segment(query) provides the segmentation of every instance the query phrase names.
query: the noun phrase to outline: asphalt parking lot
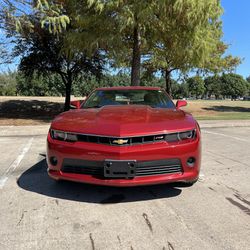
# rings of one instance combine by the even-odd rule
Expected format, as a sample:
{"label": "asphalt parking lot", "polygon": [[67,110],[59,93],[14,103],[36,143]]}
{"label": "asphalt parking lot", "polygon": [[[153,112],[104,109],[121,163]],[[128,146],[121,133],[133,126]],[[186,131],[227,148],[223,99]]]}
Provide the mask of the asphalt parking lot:
{"label": "asphalt parking lot", "polygon": [[249,249],[250,237],[250,127],[202,128],[203,149],[202,169],[198,183],[188,188],[180,184],[127,188],[102,187],[68,182],[56,183],[46,175],[45,150],[47,126],[19,127],[0,127],[0,239],[0,249],[89,249],[93,250],[102,249],[126,249],[130,250],[145,249],[173,250],[182,249]]}

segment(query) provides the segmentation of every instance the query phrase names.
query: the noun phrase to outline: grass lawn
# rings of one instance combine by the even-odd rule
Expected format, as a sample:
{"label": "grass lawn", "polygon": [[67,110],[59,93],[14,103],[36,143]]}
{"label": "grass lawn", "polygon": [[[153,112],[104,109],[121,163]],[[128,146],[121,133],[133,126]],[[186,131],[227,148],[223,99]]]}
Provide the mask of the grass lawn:
{"label": "grass lawn", "polygon": [[[10,97],[0,96],[0,125],[38,125],[47,124],[59,113],[63,111],[63,106],[64,98],[60,97]],[[224,101],[219,101],[211,100],[213,101],[203,100],[192,100],[188,101],[188,106],[183,108],[185,111],[192,113],[195,118],[199,120],[243,120],[250,119],[250,101],[232,101],[228,100]],[[74,98],[77,99],[82,99],[80,98]]]}
{"label": "grass lawn", "polygon": [[196,119],[201,120],[243,120],[250,119],[250,101],[242,101],[220,100],[191,100],[193,101],[188,101],[188,106],[184,108],[183,109],[191,113]]}

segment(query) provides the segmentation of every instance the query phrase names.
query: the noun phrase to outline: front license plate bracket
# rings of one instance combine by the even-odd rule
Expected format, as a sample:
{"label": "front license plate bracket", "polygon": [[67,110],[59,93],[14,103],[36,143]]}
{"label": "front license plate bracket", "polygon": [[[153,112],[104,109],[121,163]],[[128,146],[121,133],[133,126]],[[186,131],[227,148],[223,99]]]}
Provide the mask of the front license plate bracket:
{"label": "front license plate bracket", "polygon": [[132,178],[135,176],[136,172],[136,168],[137,164],[136,160],[125,160],[127,161],[119,160],[110,160],[108,159],[104,161],[104,175],[105,177],[114,178]]}

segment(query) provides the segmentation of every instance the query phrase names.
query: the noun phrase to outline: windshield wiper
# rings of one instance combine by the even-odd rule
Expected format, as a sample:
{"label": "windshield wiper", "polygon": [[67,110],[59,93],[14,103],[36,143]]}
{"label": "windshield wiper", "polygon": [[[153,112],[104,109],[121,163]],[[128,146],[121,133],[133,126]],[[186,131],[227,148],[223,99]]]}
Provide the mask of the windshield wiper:
{"label": "windshield wiper", "polygon": [[96,105],[95,106],[83,107],[84,109],[95,108],[101,108],[103,106]]}

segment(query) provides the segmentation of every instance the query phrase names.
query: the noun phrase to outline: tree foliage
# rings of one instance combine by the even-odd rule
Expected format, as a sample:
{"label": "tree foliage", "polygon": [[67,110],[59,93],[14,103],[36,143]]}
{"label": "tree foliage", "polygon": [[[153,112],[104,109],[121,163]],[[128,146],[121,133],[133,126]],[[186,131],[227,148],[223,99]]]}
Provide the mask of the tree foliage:
{"label": "tree foliage", "polygon": [[222,95],[227,96],[231,96],[232,99],[236,99],[236,98],[244,96],[247,93],[248,89],[248,84],[246,80],[240,75],[232,73],[228,74],[224,74],[221,76],[222,88]]}
{"label": "tree foliage", "polygon": [[[24,32],[24,28],[22,32],[17,32],[10,29],[8,32],[15,36],[15,45],[11,55],[21,58],[19,66],[19,70],[29,77],[36,73],[45,75],[53,73],[58,74],[61,78],[64,84],[63,86],[65,93],[65,110],[68,110],[70,106],[70,96],[72,88],[72,84],[79,78],[83,79],[92,75],[100,76],[102,72],[104,62],[98,50],[91,57],[87,56],[85,51],[81,51],[76,49],[68,49],[67,52],[64,48],[64,41],[67,36],[67,32],[60,33],[56,35],[50,32],[50,23],[46,24],[47,27],[40,27],[40,20],[38,15],[34,14],[29,16],[30,23],[33,23],[33,32]],[[72,27],[67,27],[70,32]]]}
{"label": "tree foliage", "polygon": [[10,71],[0,74],[0,95],[13,96],[15,96],[17,94],[16,87],[16,78],[17,72],[13,72]]}
{"label": "tree foliage", "polygon": [[200,96],[201,98],[204,93],[205,89],[205,88],[203,79],[199,76],[195,76],[190,78],[187,80],[187,82],[189,90],[189,94],[190,96],[194,96],[198,99]]}
{"label": "tree foliage", "polygon": [[21,72],[18,72],[17,76],[16,77],[16,90],[18,95],[31,96],[64,96],[65,94],[64,88],[64,84],[62,81],[61,77],[56,74],[50,74],[46,75],[38,74],[36,72],[30,76],[27,76]]}
{"label": "tree foliage", "polygon": [[[80,1],[74,0],[62,0],[58,1],[50,0],[1,0],[2,11],[0,11],[0,26],[8,31],[8,36],[14,38],[16,45],[14,56],[21,56],[20,68],[27,76],[33,73],[44,74],[54,73],[59,75],[64,83],[66,99],[65,108],[69,108],[69,104],[72,82],[84,81],[84,77],[89,77],[88,85],[94,86],[98,83],[93,75],[99,75],[103,68],[104,57],[109,66],[116,68],[131,69],[130,80],[132,85],[145,85],[150,84],[160,86],[164,84],[167,91],[174,96],[185,96],[189,87],[195,89],[189,90],[192,95],[201,96],[205,90],[199,78],[195,78],[191,80],[184,86],[177,84],[171,80],[171,74],[174,70],[181,74],[187,74],[191,71],[196,71],[208,74],[214,73],[218,75],[222,72],[230,72],[240,63],[240,59],[231,55],[224,56],[228,46],[222,40],[222,27],[221,16],[223,11],[219,0],[140,0],[136,1],[128,0],[84,0]],[[208,82],[212,79],[206,81],[206,90],[208,94],[212,93],[217,95],[215,86]],[[75,86],[73,91],[89,91],[90,87],[83,87]],[[156,72],[161,72],[165,79],[154,77]],[[103,78],[102,84],[106,84],[107,79]],[[126,82],[130,79],[126,76]]]}
{"label": "tree foliage", "polygon": [[153,72],[161,71],[165,75],[166,87],[167,91],[171,92],[170,75],[172,71],[187,72],[195,68],[208,72],[212,71],[220,72],[224,70],[230,70],[240,63],[240,58],[230,56],[222,57],[228,46],[221,41],[222,33],[222,24],[220,18],[222,11],[220,1],[214,0],[203,1],[197,0],[188,0],[184,1],[180,0],[157,0],[137,1],[113,0],[99,1],[85,0],[79,6],[78,1],[73,1],[72,8],[75,9],[75,13],[72,17],[72,24],[79,28],[79,34],[72,34],[72,42],[76,41],[77,46],[86,47],[86,43],[90,43],[90,47],[94,46],[98,46],[104,49],[110,60],[112,65],[131,68],[131,85],[139,85],[140,81],[141,61],[146,70]]}
{"label": "tree foliage", "polygon": [[[172,95],[174,99],[179,99],[193,97],[214,99],[229,98],[234,99],[245,95],[249,95],[250,85],[248,82],[238,75],[232,74],[226,74],[222,75],[207,76],[204,80],[204,92],[201,97],[200,85],[203,86],[203,84],[200,77],[191,77],[191,79],[187,78],[186,81],[178,81],[171,79],[172,91]],[[25,76],[21,71],[14,72],[8,71],[8,72],[0,74],[0,95],[13,95],[36,96],[65,96],[64,85],[61,77],[57,73],[45,74],[39,74],[36,72],[31,76]],[[78,78],[74,83],[72,90],[72,95],[79,96],[84,96],[88,95],[96,88],[100,87],[125,86],[129,86],[130,74],[121,71],[114,75],[106,73],[102,76],[101,80],[93,76],[86,78]],[[143,72],[142,79],[142,86],[155,86],[164,88],[165,84],[165,81],[163,77],[157,77],[154,75],[143,75],[147,72]],[[237,84],[240,79],[241,85]],[[238,94],[235,96],[236,90]],[[230,83],[227,82],[229,78]]]}
{"label": "tree foliage", "polygon": [[224,70],[229,70],[237,66],[240,62],[239,58],[230,56],[224,57],[223,56],[228,46],[221,41],[222,33],[222,24],[219,16],[222,14],[222,9],[219,1],[214,0],[204,1],[188,0],[186,1],[171,1],[167,4],[163,1],[159,8],[160,17],[156,31],[159,35],[156,35],[151,57],[146,61],[145,66],[151,70],[161,70],[165,76],[167,92],[171,93],[171,85],[170,76],[173,71],[177,70],[182,73],[186,73],[194,69],[207,72],[220,72]]}
{"label": "tree foliage", "polygon": [[205,93],[209,99],[212,95],[215,95],[215,98],[218,99],[222,92],[222,84],[221,77],[219,75],[215,75],[213,76],[209,76],[204,80],[205,86]]}

